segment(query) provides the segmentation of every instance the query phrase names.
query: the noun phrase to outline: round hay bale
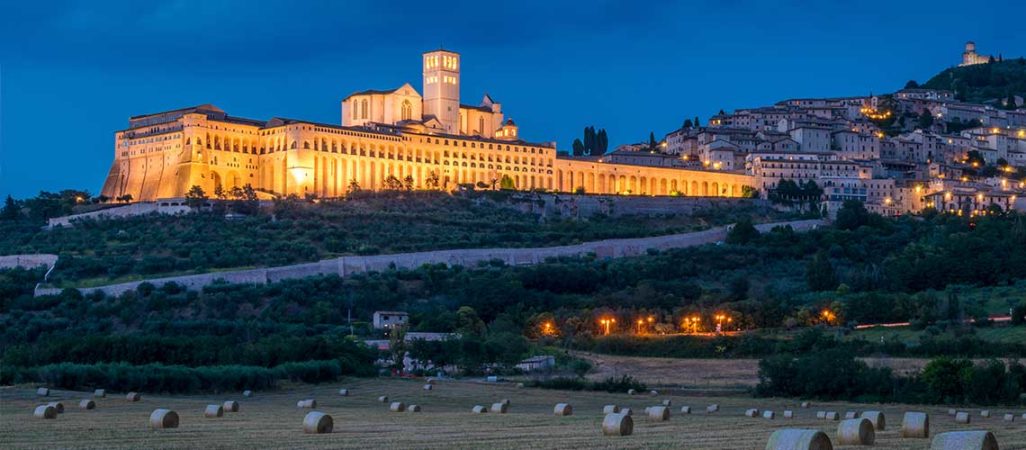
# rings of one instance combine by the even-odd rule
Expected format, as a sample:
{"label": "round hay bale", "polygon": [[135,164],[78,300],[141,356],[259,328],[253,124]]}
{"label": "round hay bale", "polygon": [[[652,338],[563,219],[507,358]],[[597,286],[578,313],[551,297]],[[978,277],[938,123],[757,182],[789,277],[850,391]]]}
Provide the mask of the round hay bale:
{"label": "round hay bale", "polygon": [[835,421],[839,420],[839,416],[840,417],[838,413],[833,411],[827,411],[825,417],[826,420]]}
{"label": "round hay bale", "polygon": [[662,406],[653,406],[648,408],[647,415],[650,420],[661,421],[665,421],[669,419],[670,415],[670,411],[668,407]]}
{"label": "round hay bale", "polygon": [[48,405],[40,405],[35,408],[34,413],[34,417],[38,418],[47,419],[56,419],[58,414],[55,408],[51,405],[47,404]]}
{"label": "round hay bale", "polygon": [[616,405],[605,405],[603,408],[603,414],[616,414],[620,412],[620,407]]}
{"label": "round hay bale", "polygon": [[209,418],[216,418],[223,417],[224,413],[224,409],[223,405],[211,404],[213,405],[207,405],[204,411],[204,417]]}
{"label": "round hay bale", "polygon": [[245,397],[251,397],[252,395],[252,391],[250,390],[246,390],[241,394]]}
{"label": "round hay bale", "polygon": [[706,409],[707,413],[713,413],[718,411],[719,409],[719,405],[717,404],[709,404]]}
{"label": "round hay bale", "polygon": [[652,407],[645,407],[643,411],[646,416],[649,412],[651,408]]}
{"label": "round hay bale", "polygon": [[95,409],[96,405],[94,400],[89,399],[84,399],[79,402],[79,408],[81,409],[90,410]]}
{"label": "round hay bale", "polygon": [[312,409],[317,407],[317,403],[315,399],[304,399],[306,400],[301,400],[297,402],[297,408],[299,408]]}
{"label": "round hay bale", "polygon": [[508,399],[501,399],[500,402],[508,406],[510,405],[510,400]]}
{"label": "round hay bale", "polygon": [[803,401],[800,405],[801,408],[809,408],[811,407],[811,403],[807,401]]}
{"label": "round hay bale", "polygon": [[41,387],[37,389],[37,395],[40,396],[48,396],[50,395],[50,391],[49,389],[44,387]]}
{"label": "round hay bale", "polygon": [[105,389],[96,389],[93,394],[94,398],[105,398],[106,394]]}
{"label": "round hay bale", "polygon": [[150,425],[151,429],[158,429],[177,428],[179,425],[179,415],[174,411],[161,408],[162,409],[157,409],[152,412],[150,418]]}
{"label": "round hay bale", "polygon": [[627,394],[630,395],[636,395],[636,390],[634,389],[628,389]]}
{"label": "round hay bale", "polygon": [[417,405],[409,405],[406,409],[407,412],[417,413],[421,412],[421,406]]}
{"label": "round hay bale", "polygon": [[429,384],[425,384],[423,387],[423,390],[429,391],[433,390],[433,385]]}
{"label": "round hay bale", "polygon": [[846,419],[840,422],[837,429],[837,434],[838,444],[843,445],[873,445],[875,441],[875,432],[873,428],[873,424],[867,419],[863,418],[855,418],[851,419]]}
{"label": "round hay bale", "polygon": [[429,385],[434,384],[436,380],[432,377],[428,377],[427,379],[426,377],[425,383]]}
{"label": "round hay bale", "polygon": [[383,403],[387,403],[389,399],[388,396],[379,396],[378,399],[379,402]]}
{"label": "round hay bale", "polygon": [[775,414],[773,411],[767,410],[763,412],[762,417],[765,419],[769,420],[773,420],[775,418]]}
{"label": "round hay bale", "polygon": [[1022,419],[1026,419],[1026,413],[1023,413],[1021,417]]}
{"label": "round hay bale", "polygon": [[603,434],[607,436],[627,436],[633,434],[633,420],[631,416],[622,414],[608,414],[604,418],[602,424]]}
{"label": "round hay bale", "polygon": [[223,408],[225,412],[229,412],[234,413],[239,412],[240,407],[238,402],[230,400],[223,403]]}
{"label": "round hay bale", "polygon": [[666,399],[662,401],[662,406],[666,406],[668,407],[672,405],[672,401],[670,399]]}
{"label": "round hay bale", "polygon": [[509,404],[500,402],[498,403],[494,403],[491,405],[490,412],[501,414],[506,414],[508,410]]}
{"label": "round hay bale", "polygon": [[792,419],[794,416],[794,414],[792,410],[785,410],[783,413],[783,417],[787,419]]}
{"label": "round hay bale", "polygon": [[755,408],[750,408],[745,411],[745,415],[748,417],[755,417],[759,414],[759,410]]}
{"label": "round hay bale", "polygon": [[931,442],[930,450],[998,450],[998,444],[996,438],[991,432],[983,430],[974,430],[972,431],[958,431],[941,433],[936,435]]}
{"label": "round hay bale", "polygon": [[927,413],[923,412],[906,412],[903,417],[900,435],[904,438],[922,438],[924,439],[929,437],[929,418]]}
{"label": "round hay bale", "polygon": [[971,415],[967,412],[961,411],[956,413],[955,418],[956,423],[967,424],[971,423]]}
{"label": "round hay bale", "polygon": [[130,402],[137,402],[141,400],[141,396],[139,393],[135,392],[130,392],[126,394],[126,400]]}
{"label": "round hay bale", "polygon": [[483,406],[479,405],[475,405],[472,409],[472,413],[478,414],[482,414],[487,412],[489,410]]}
{"label": "round hay bale", "polygon": [[658,395],[658,391],[654,390],[651,390],[650,393],[651,396],[656,396]]}
{"label": "round hay bale", "polygon": [[559,416],[569,416],[573,414],[573,409],[571,404],[567,403],[557,403],[554,408],[554,415]]}
{"label": "round hay bale", "polygon": [[349,390],[346,388],[341,388],[343,389],[339,389],[338,394],[339,396],[343,396],[345,397],[349,395]]}
{"label": "round hay bale", "polygon": [[817,419],[825,419],[826,417],[826,412],[824,411],[818,411],[816,415]]}
{"label": "round hay bale", "polygon": [[627,415],[628,416],[632,416],[632,410],[633,409],[629,408],[624,407],[626,408],[621,408],[619,414]]}
{"label": "round hay bale", "polygon": [[868,419],[873,425],[875,431],[884,431],[886,428],[886,422],[885,415],[880,411],[866,411],[861,414],[862,418]]}
{"label": "round hay bale", "polygon": [[392,402],[389,407],[390,411],[395,412],[403,412],[407,409],[405,403],[401,402]]}
{"label": "round hay bale", "polygon": [[1004,414],[1003,420],[1009,422],[1014,422],[1015,418],[1015,415],[1010,413],[1005,413],[1007,414]]}
{"label": "round hay bale", "polygon": [[680,413],[683,414],[689,414],[691,413],[691,409],[690,406],[682,406],[680,409]]}
{"label": "round hay bale", "polygon": [[950,408],[947,410],[947,414],[950,416],[954,416],[957,414],[957,410],[954,408]]}
{"label": "round hay bale", "polygon": [[56,410],[58,414],[63,414],[65,411],[65,407],[62,401],[56,401],[54,402],[49,402],[48,405],[53,406]]}
{"label": "round hay bale", "polygon": [[331,433],[333,429],[333,419],[331,416],[321,412],[311,411],[304,417],[303,424],[304,433],[313,434],[324,434]]}
{"label": "round hay bale", "polygon": [[990,416],[991,415],[989,410],[981,410],[980,412],[980,416],[984,418],[989,418]]}
{"label": "round hay bale", "polygon": [[845,414],[844,419],[848,420],[849,419],[855,419],[859,417],[859,412],[855,411],[847,411]]}
{"label": "round hay bale", "polygon": [[772,433],[764,450],[833,450],[832,444],[828,436],[821,431],[813,429],[778,429]]}
{"label": "round hay bale", "polygon": [[523,388],[525,387],[524,383],[521,382],[516,384],[516,388]]}

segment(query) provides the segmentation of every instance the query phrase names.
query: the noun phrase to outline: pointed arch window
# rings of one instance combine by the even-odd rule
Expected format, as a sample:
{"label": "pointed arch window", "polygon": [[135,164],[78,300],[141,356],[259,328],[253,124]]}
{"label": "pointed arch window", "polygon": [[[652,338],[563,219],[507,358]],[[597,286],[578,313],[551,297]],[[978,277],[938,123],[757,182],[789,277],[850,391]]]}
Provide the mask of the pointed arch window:
{"label": "pointed arch window", "polygon": [[404,100],[401,106],[401,120],[407,121],[412,119],[412,106],[409,100]]}

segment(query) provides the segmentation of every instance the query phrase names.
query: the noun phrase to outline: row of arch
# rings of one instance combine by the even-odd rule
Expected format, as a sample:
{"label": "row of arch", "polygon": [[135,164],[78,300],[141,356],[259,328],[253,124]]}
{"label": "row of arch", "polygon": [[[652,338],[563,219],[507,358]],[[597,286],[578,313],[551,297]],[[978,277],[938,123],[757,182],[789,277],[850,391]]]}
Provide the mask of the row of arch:
{"label": "row of arch", "polygon": [[663,195],[711,196],[716,197],[739,197],[743,195],[743,184],[726,180],[714,181],[654,176],[614,174],[582,170],[557,170],[555,174],[556,184],[559,190],[565,192],[573,192],[583,189],[585,193],[606,194]]}

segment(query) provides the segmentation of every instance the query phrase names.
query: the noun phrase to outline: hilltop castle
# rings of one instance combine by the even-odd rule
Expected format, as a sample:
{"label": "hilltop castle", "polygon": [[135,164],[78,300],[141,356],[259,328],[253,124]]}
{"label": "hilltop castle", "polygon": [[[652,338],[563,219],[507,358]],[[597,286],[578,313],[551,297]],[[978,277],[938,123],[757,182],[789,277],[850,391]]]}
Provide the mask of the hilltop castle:
{"label": "hilltop castle", "polygon": [[259,191],[275,195],[342,197],[354,183],[362,189],[378,190],[402,180],[419,189],[453,189],[460,184],[473,184],[489,188],[499,187],[501,179],[521,190],[542,189],[563,192],[584,191],[588,193],[651,195],[741,196],[743,186],[754,186],[753,178],[745,174],[615,163],[609,158],[579,158],[557,157],[555,143],[535,143],[522,140],[517,125],[503,115],[501,105],[486,94],[478,107],[460,103],[461,55],[444,49],[423,53],[423,97],[409,82],[395,89],[360,91],[341,101],[341,126],[286,118],[258,120],[235,117],[210,104],[131,117],[128,128],[115,133],[115,157],[100,194],[112,199],[130,194],[136,202],[182,197],[195,185],[210,195],[248,185]]}
{"label": "hilltop castle", "polygon": [[981,55],[976,53],[975,43],[972,41],[968,41],[965,45],[965,49],[962,55],[962,62],[959,67],[973,65],[988,63],[991,57],[990,55]]}

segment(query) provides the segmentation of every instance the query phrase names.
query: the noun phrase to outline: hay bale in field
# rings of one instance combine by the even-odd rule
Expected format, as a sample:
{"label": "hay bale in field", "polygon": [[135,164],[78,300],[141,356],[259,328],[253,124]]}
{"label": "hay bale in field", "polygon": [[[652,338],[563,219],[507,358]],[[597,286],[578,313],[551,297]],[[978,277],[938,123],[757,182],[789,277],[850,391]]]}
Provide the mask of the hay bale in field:
{"label": "hay bale in field", "polygon": [[923,412],[906,412],[903,417],[900,435],[904,438],[922,438],[924,439],[929,437],[929,418],[927,413]]}
{"label": "hay bale in field", "polygon": [[647,408],[647,415],[650,420],[661,421],[665,421],[669,419],[670,415],[670,411],[668,407],[662,406],[654,406]]}
{"label": "hay bale in field", "polygon": [[627,436],[633,434],[633,420],[631,416],[622,414],[608,414],[604,418],[602,424],[603,434],[607,436]]}
{"label": "hay bale in field", "polygon": [[632,388],[633,389],[628,389],[627,394],[630,395],[636,395],[636,390]]}
{"label": "hay bale in field", "polygon": [[312,409],[317,407],[317,403],[315,399],[304,399],[306,400],[301,400],[297,402],[297,408],[301,408]]}
{"label": "hay bale in field", "polygon": [[571,404],[567,403],[557,403],[554,408],[554,415],[559,416],[569,416],[573,414],[573,408]]}
{"label": "hay bale in field", "polygon": [[980,416],[984,418],[989,418],[990,416],[991,415],[989,410],[981,410],[980,412]]}
{"label": "hay bale in field", "polygon": [[409,405],[406,409],[407,412],[421,412],[421,406],[417,405]]}
{"label": "hay bale in field", "polygon": [[333,429],[333,419],[331,416],[321,412],[311,411],[304,417],[303,424],[304,433],[311,434],[324,434],[331,433]]}
{"label": "hay bale in field", "polygon": [[759,415],[759,410],[755,408],[750,408],[745,411],[745,416],[750,417],[755,417]]}
{"label": "hay bale in field", "polygon": [[179,416],[175,411],[161,408],[162,409],[157,409],[152,412],[150,418],[150,425],[151,429],[158,429],[177,428],[179,425]]}
{"label": "hay bale in field", "polygon": [[472,413],[478,414],[482,414],[487,412],[489,410],[483,406],[479,405],[475,405],[472,409]]}
{"label": "hay bale in field", "polygon": [[250,390],[246,390],[241,394],[245,397],[251,397],[252,395],[252,391]]}
{"label": "hay bale in field", "polygon": [[719,405],[717,404],[709,404],[706,409],[707,413],[713,413],[718,411],[719,409]]}
{"label": "hay bale in field", "polygon": [[1009,422],[1014,422],[1015,418],[1015,415],[1010,413],[1005,413],[1007,414],[1004,414],[1003,420]]}
{"label": "hay bale in field", "polygon": [[345,388],[341,388],[340,390],[339,388],[338,395],[341,396],[345,397],[349,396],[349,389]]}
{"label": "hay bale in field", "polygon": [[765,410],[767,411],[763,411],[762,417],[765,419],[769,420],[773,420],[775,418],[775,414],[774,412],[770,410]]}
{"label": "hay bale in field", "polygon": [[93,397],[96,398],[105,398],[106,394],[105,389],[96,389],[95,391],[94,389]]}
{"label": "hay bale in field", "polygon": [[833,411],[830,411],[826,412],[825,417],[826,420],[835,421],[839,420],[840,417],[838,413]]}
{"label": "hay bale in field", "polygon": [[661,402],[662,406],[666,406],[668,407],[672,405],[672,401],[670,399],[666,399]]}
{"label": "hay bale in field", "polygon": [[811,407],[811,403],[807,401],[803,401],[800,405],[801,408],[809,408]]}
{"label": "hay bale in field", "polygon": [[510,400],[508,399],[501,399],[499,403],[502,403],[508,406],[510,405]]}
{"label": "hay bale in field", "polygon": [[829,437],[821,431],[813,429],[779,429],[772,433],[764,450],[834,450]]}
{"label": "hay bale in field", "polygon": [[429,384],[425,384],[423,387],[423,390],[429,391],[433,390],[433,385]]}
{"label": "hay bale in field", "polygon": [[990,431],[980,430],[973,430],[971,431],[958,431],[941,433],[935,436],[931,443],[930,450],[998,450],[999,446],[995,437]]}
{"label": "hay bale in field", "polygon": [[126,400],[130,402],[137,402],[141,400],[141,396],[139,393],[135,392],[130,392],[126,394]]}
{"label": "hay bale in field", "polygon": [[378,399],[379,402],[383,403],[387,403],[389,400],[388,396],[379,396]]}
{"label": "hay bale in field", "polygon": [[516,388],[523,388],[525,387],[524,383],[521,382],[516,384]]}
{"label": "hay bale in field", "polygon": [[426,377],[425,383],[429,385],[434,384],[436,380],[432,377],[428,377],[427,379]]}
{"label": "hay bale in field", "polygon": [[40,396],[48,396],[50,395],[50,391],[49,389],[44,387],[41,387],[37,389],[37,395]]}
{"label": "hay bale in field", "polygon": [[691,413],[691,409],[690,406],[682,406],[680,409],[680,413],[683,414],[689,414]]}
{"label": "hay bale in field", "polygon": [[494,403],[491,405],[490,412],[501,414],[506,414],[508,410],[509,404],[500,402],[498,403]]}
{"label": "hay bale in field", "polygon": [[81,409],[90,410],[95,409],[96,405],[94,400],[89,399],[84,399],[79,402],[79,408]]}
{"label": "hay bale in field", "polygon": [[224,413],[224,409],[223,405],[211,404],[213,405],[207,405],[204,411],[204,417],[209,418],[216,418],[223,417]]}
{"label": "hay bale in field", "polygon": [[52,405],[47,404],[37,406],[34,411],[34,417],[38,418],[47,419],[56,419],[58,414],[56,410]]}
{"label": "hay bale in field", "polygon": [[627,415],[628,416],[632,416],[632,409],[630,408],[621,408],[619,414]]}
{"label": "hay bale in field", "polygon": [[875,441],[875,433],[873,425],[868,419],[862,418],[845,419],[838,424],[837,433],[838,444],[843,445],[873,445]]}
{"label": "hay bale in field", "polygon": [[956,423],[965,424],[969,424],[971,421],[971,415],[967,412],[961,411],[955,414],[955,419]]}
{"label": "hay bale in field", "polygon": [[954,416],[957,414],[957,410],[954,408],[950,408],[947,410],[947,414],[950,416]]}
{"label": "hay bale in field", "polygon": [[390,412],[405,412],[406,408],[406,407],[405,403],[401,402],[392,402],[389,407]]}
{"label": "hay bale in field", "polygon": [[620,407],[616,405],[605,405],[603,408],[603,414],[616,414],[620,412]]}
{"label": "hay bale in field", "polygon": [[792,410],[784,410],[783,415],[784,418],[789,419],[793,418],[794,416],[794,414]]}
{"label": "hay bale in field", "polygon": [[880,411],[864,411],[861,416],[864,418],[869,420],[873,425],[875,431],[884,431],[886,428],[886,422],[885,415]]}
{"label": "hay bale in field", "polygon": [[817,419],[825,419],[826,417],[826,411],[818,411],[816,415]]}
{"label": "hay bale in field", "polygon": [[848,420],[849,419],[855,419],[859,417],[859,412],[855,411],[847,411],[846,413],[845,411],[844,419]]}
{"label": "hay bale in field", "polygon": [[58,414],[63,414],[65,411],[65,407],[62,401],[55,401],[53,402],[49,402],[48,405],[53,406],[56,410]]}
{"label": "hay bale in field", "polygon": [[651,396],[656,396],[658,395],[658,391],[654,390],[651,390],[650,393]]}
{"label": "hay bale in field", "polygon": [[1022,419],[1026,419],[1026,413],[1023,413],[1021,417]]}
{"label": "hay bale in field", "polygon": [[232,413],[239,412],[240,407],[238,402],[230,400],[223,403],[223,408],[225,412],[230,412]]}

